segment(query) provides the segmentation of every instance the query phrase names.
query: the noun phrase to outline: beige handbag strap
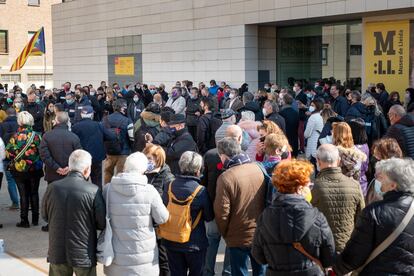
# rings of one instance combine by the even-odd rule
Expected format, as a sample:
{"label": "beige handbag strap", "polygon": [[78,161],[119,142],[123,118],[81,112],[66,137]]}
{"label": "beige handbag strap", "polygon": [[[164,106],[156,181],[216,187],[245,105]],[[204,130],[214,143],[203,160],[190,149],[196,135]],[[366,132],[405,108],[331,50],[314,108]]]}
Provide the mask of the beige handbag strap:
{"label": "beige handbag strap", "polygon": [[363,270],[366,265],[367,265],[374,259],[391,245],[398,237],[404,230],[411,220],[414,215],[414,198],[411,203],[410,207],[407,212],[402,221],[398,226],[381,244],[377,246],[363,265],[356,270],[355,271],[359,273]]}

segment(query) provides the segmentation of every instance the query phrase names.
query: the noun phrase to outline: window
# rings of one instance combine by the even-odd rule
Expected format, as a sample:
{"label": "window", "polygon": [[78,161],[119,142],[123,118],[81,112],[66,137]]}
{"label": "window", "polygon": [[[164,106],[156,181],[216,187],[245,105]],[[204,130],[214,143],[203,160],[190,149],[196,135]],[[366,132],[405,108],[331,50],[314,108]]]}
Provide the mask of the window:
{"label": "window", "polygon": [[323,44],[322,47],[322,54],[321,52],[322,60],[322,65],[326,66],[327,64],[328,66],[328,49],[329,45],[327,44]]}
{"label": "window", "polygon": [[28,81],[35,82],[43,82],[44,80],[47,81],[52,81],[53,74],[28,74]]}
{"label": "window", "polygon": [[350,55],[361,56],[362,54],[362,45],[350,45]]}
{"label": "window", "polygon": [[5,4],[6,2],[6,0],[0,0],[0,4]]}
{"label": "window", "polygon": [[8,53],[8,31],[2,30],[0,30],[0,53],[5,54],[3,53]]}
{"label": "window", "polygon": [[28,0],[28,5],[31,6],[40,6],[40,0]]}
{"label": "window", "polygon": [[2,82],[21,82],[21,75],[19,74],[2,74],[0,79],[1,79]]}

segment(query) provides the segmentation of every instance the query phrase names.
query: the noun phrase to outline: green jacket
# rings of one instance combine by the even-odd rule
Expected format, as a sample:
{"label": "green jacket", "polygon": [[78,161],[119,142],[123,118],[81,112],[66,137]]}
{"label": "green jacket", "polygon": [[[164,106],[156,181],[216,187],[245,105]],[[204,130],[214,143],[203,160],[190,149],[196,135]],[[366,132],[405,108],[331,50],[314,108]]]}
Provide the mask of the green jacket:
{"label": "green jacket", "polygon": [[335,168],[328,168],[322,169],[315,180],[315,185],[312,191],[312,205],[320,210],[326,217],[335,239],[335,247],[338,252],[342,252],[353,231],[355,222],[358,215],[365,206],[364,198],[359,183],[353,179],[342,174],[340,166]]}

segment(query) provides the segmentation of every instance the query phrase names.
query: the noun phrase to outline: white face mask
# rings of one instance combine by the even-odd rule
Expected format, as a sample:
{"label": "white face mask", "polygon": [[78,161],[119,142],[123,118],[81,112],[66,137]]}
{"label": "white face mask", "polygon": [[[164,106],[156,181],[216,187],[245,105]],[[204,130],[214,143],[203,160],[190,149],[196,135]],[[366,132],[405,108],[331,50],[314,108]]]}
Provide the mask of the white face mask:
{"label": "white face mask", "polygon": [[95,95],[95,92],[90,92],[90,95],[93,96]]}
{"label": "white face mask", "polygon": [[266,116],[267,114],[266,109],[264,107],[262,110],[263,115]]}
{"label": "white face mask", "polygon": [[309,108],[309,112],[313,113],[315,111],[315,107],[314,106],[310,106]]}
{"label": "white face mask", "polygon": [[235,98],[235,94],[230,94],[229,97],[231,99]]}

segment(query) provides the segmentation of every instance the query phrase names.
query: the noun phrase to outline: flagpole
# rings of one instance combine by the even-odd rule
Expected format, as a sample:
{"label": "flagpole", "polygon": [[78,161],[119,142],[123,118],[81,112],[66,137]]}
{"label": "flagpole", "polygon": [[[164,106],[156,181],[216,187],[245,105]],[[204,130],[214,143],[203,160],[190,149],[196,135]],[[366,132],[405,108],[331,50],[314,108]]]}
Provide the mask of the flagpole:
{"label": "flagpole", "polygon": [[44,55],[44,71],[43,78],[45,89],[46,87],[46,72],[47,68],[46,59],[46,53],[42,54]]}

